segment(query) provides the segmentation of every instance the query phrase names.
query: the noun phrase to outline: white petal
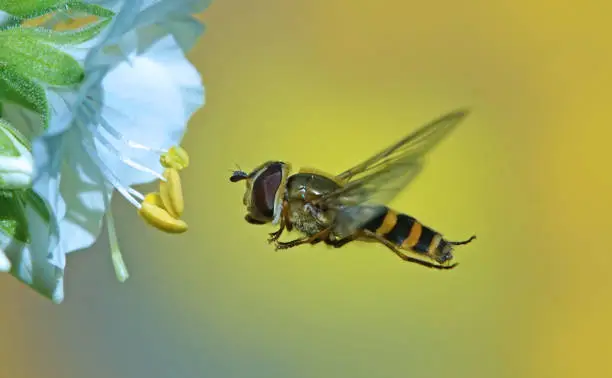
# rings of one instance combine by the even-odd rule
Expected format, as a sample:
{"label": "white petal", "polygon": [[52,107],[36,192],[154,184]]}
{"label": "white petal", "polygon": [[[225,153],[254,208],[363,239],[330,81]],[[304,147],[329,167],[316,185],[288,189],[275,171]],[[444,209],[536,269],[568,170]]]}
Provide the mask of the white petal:
{"label": "white petal", "polygon": [[3,250],[0,250],[0,272],[7,272],[10,270],[11,266],[10,260],[8,258],[5,254]]}
{"label": "white petal", "polygon": [[0,246],[10,261],[11,265],[10,273],[41,294],[49,298],[56,303],[60,303],[63,299],[63,267],[56,266],[52,261],[62,260],[57,256],[58,252],[57,244],[53,242],[53,230],[29,205],[26,210],[32,242],[27,246],[0,233]]}
{"label": "white petal", "polygon": [[32,153],[34,157],[35,167],[35,177],[33,183],[33,190],[48,204],[55,219],[59,219],[63,218],[66,210],[64,202],[60,194],[60,185],[63,160],[66,156],[65,142],[63,138],[64,134],[37,137],[32,144]]}
{"label": "white petal", "polygon": [[130,167],[118,159],[118,154],[161,172],[158,154],[130,147],[125,140],[129,140],[156,149],[166,149],[180,142],[183,136],[192,113],[204,103],[204,93],[199,74],[184,56],[173,38],[168,36],[153,44],[143,55],[130,57],[130,61],[119,65],[103,79],[102,86],[105,96],[101,113],[102,121],[122,135],[124,140],[118,140],[108,133],[100,123],[95,126],[106,140],[110,141],[116,151],[112,151],[97,142],[101,158],[118,177],[127,185],[139,184],[153,181],[155,177]]}
{"label": "white petal", "polygon": [[10,14],[0,10],[0,25],[2,25],[8,21],[10,20],[11,16]]}
{"label": "white petal", "polygon": [[54,135],[63,132],[69,127],[72,120],[72,108],[77,96],[73,91],[61,88],[55,88],[47,91],[47,99],[50,111],[50,119],[48,129],[44,132],[48,135]]}
{"label": "white petal", "polygon": [[160,35],[167,34],[171,34],[176,40],[184,52],[190,50],[193,46],[198,37],[202,34],[204,29],[202,24],[191,15],[201,12],[210,5],[210,0],[165,0],[154,2],[149,6],[136,17],[135,24],[138,29],[146,29],[147,33]]}
{"label": "white petal", "polygon": [[[106,210],[106,205],[110,200],[112,186],[106,182],[102,174],[86,152],[82,149],[81,142],[82,135],[74,128],[56,136],[37,138],[33,144],[34,155],[37,159],[37,168],[39,172],[33,186],[34,191],[48,202],[52,209],[59,227],[59,249],[62,256],[71,252],[89,247],[94,243],[100,232],[102,218]],[[59,157],[66,163],[59,165],[53,161]],[[57,264],[62,266],[63,262],[58,260]]]}
{"label": "white petal", "polygon": [[84,65],[89,67],[100,66],[107,66],[113,64],[114,61],[108,62],[104,60],[109,57],[104,55],[104,50],[110,45],[116,44],[126,33],[133,29],[135,20],[141,8],[143,0],[132,0],[128,1],[119,2],[120,9],[115,11],[116,13],[109,25],[96,37],[97,45],[92,48],[85,59]]}
{"label": "white petal", "polygon": [[174,83],[180,90],[182,98],[183,107],[185,111],[184,116],[187,120],[200,108],[205,104],[205,92],[199,72],[189,63],[184,54],[178,47],[175,39],[170,37],[166,37],[159,40],[150,50],[147,56],[150,59],[162,64]]}
{"label": "white petal", "polygon": [[[112,186],[106,181],[97,167],[92,161],[88,154],[78,148],[78,140],[71,140],[72,149],[68,152],[71,156],[67,159],[68,163],[62,172],[62,189],[61,194],[66,206],[66,213],[59,223],[62,249],[66,254],[75,251],[90,247],[98,237],[102,226],[102,219],[106,211],[106,204],[111,202]],[[79,138],[78,133],[73,133],[70,138]]]}

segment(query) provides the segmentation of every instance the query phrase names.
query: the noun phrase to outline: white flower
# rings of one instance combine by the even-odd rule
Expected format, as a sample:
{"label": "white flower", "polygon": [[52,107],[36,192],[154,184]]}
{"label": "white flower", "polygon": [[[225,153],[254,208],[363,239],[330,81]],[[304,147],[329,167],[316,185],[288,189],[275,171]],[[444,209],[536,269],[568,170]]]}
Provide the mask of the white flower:
{"label": "white flower", "polygon": [[31,201],[26,207],[25,215],[28,220],[28,228],[31,230],[36,229],[42,233],[31,237],[30,243],[25,244],[9,237],[5,233],[0,233],[0,271],[8,271],[43,295],[51,298],[53,302],[60,303],[63,299],[63,269],[49,263],[49,247],[57,244],[57,237],[45,231],[53,221],[45,218],[44,214]]}
{"label": "white flower", "polygon": [[6,22],[10,20],[10,16],[9,14],[5,12],[0,10],[0,25],[2,25],[6,23]]}
{"label": "white flower", "polygon": [[10,260],[7,258],[3,250],[1,251],[0,252],[0,272],[7,272],[10,270],[11,266]]}
{"label": "white flower", "polygon": [[[127,278],[114,234],[113,220],[108,208],[114,188],[143,214],[146,219],[162,229],[166,226],[164,221],[177,222],[182,210],[182,201],[173,207],[167,202],[182,199],[176,168],[164,170],[159,158],[166,157],[170,148],[180,143],[191,115],[204,104],[204,91],[199,74],[184,56],[184,51],[191,47],[202,28],[191,16],[192,11],[202,9],[209,1],[161,0],[157,1],[98,1],[102,5],[110,5],[118,13],[109,27],[92,43],[85,44],[69,51],[73,56],[84,59],[86,79],[77,92],[59,92],[48,97],[53,111],[49,128],[45,134],[33,141],[32,150],[36,167],[33,190],[49,204],[52,216],[49,233],[44,222],[28,222],[32,241],[28,248],[6,253],[13,265],[11,272],[57,303],[63,301],[63,272],[66,254],[92,245],[100,233],[102,218],[107,215],[113,258],[120,280]],[[156,180],[162,180],[161,197],[149,196],[143,208],[144,196],[131,187]],[[170,150],[170,163],[184,163],[180,148]],[[36,285],[38,271],[42,271],[44,279]],[[167,220],[157,212],[173,215]]]}

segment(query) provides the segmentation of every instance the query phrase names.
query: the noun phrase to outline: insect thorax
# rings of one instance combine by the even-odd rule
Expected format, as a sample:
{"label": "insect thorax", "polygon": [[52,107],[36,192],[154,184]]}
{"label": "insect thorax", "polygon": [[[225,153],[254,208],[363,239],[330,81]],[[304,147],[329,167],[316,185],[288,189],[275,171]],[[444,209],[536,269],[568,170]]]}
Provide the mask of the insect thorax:
{"label": "insect thorax", "polygon": [[312,173],[298,173],[289,177],[287,184],[287,197],[289,200],[298,199],[307,200],[310,198],[314,198],[333,191],[340,187],[336,182],[324,176]]}
{"label": "insect thorax", "polygon": [[330,226],[334,215],[310,204],[310,200],[317,198],[324,194],[331,192],[340,186],[329,178],[313,173],[298,173],[293,175],[288,179],[286,197],[289,203],[289,217],[291,221],[298,230],[308,235],[313,235]]}

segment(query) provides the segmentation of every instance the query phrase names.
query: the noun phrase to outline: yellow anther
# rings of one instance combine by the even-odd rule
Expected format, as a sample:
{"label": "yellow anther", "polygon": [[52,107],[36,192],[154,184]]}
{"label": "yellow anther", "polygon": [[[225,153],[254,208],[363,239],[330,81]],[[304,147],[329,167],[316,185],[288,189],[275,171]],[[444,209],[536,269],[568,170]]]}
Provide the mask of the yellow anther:
{"label": "yellow anther", "polygon": [[173,217],[165,210],[149,202],[143,202],[139,211],[138,212],[141,217],[149,224],[162,231],[169,233],[182,233],[188,230],[188,224],[182,220]]}
{"label": "yellow anther", "polygon": [[163,175],[167,182],[161,181],[160,184],[160,196],[164,206],[163,207],[169,214],[178,219],[182,214],[184,209],[184,205],[181,182],[180,177],[177,170],[172,168],[167,168],[163,174]]}
{"label": "yellow anther", "polygon": [[189,156],[185,149],[179,146],[175,146],[170,148],[167,152],[161,155],[160,160],[161,165],[166,168],[173,168],[179,171],[185,168],[189,165]]}
{"label": "yellow anther", "polygon": [[150,193],[145,196],[143,203],[146,203],[154,205],[165,210],[165,207],[161,198],[161,197],[160,193]]}

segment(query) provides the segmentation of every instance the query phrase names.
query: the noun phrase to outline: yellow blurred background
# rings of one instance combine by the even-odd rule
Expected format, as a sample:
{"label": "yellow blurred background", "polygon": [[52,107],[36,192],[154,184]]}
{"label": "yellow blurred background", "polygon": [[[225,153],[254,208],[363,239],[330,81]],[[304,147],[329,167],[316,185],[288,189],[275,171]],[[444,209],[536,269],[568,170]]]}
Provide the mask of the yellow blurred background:
{"label": "yellow blurred background", "polygon": [[[182,236],[162,235],[147,227],[118,195],[114,202],[121,246],[132,277],[123,285],[115,281],[105,236],[92,249],[68,256],[64,304],[54,305],[9,276],[0,276],[2,338],[0,342],[0,377],[22,378],[327,377],[333,378],[412,377],[612,377],[610,364],[612,321],[611,245],[606,236],[610,222],[612,180],[609,174],[611,125],[609,103],[612,74],[610,6],[598,1],[432,1],[424,2],[323,0],[301,1],[273,0],[216,0],[202,17],[208,30],[190,56],[204,77],[208,104],[193,118],[185,145],[193,159],[184,179],[190,232]],[[392,205],[456,240],[478,234],[476,242],[457,250],[458,269],[440,272],[404,263],[382,246],[352,244],[338,250],[308,246],[277,252],[265,241],[272,227],[248,225],[243,219],[243,184],[229,184],[230,171],[237,164],[247,170],[271,158],[339,173],[439,115],[467,105],[473,113],[430,156],[426,171]]]}

